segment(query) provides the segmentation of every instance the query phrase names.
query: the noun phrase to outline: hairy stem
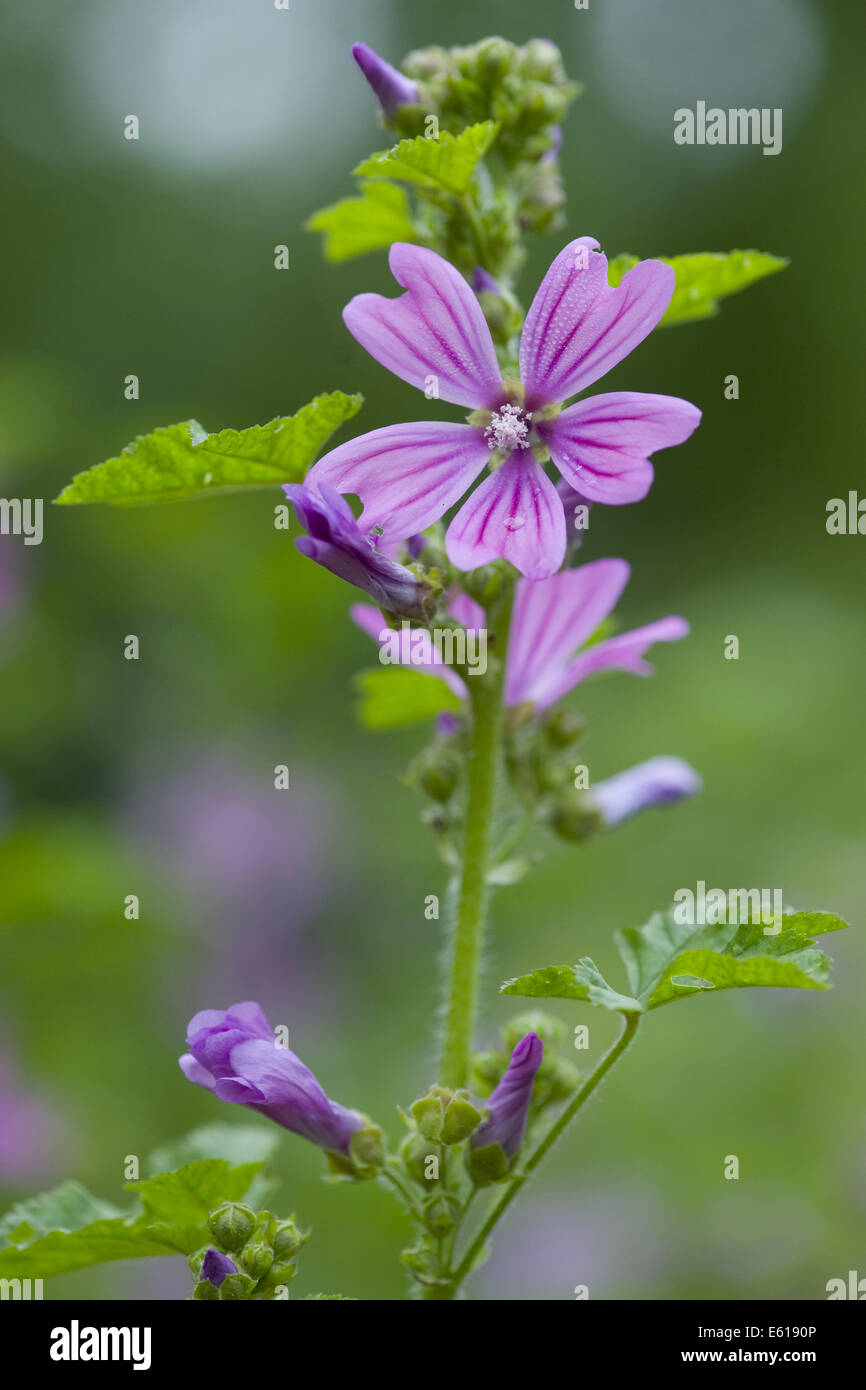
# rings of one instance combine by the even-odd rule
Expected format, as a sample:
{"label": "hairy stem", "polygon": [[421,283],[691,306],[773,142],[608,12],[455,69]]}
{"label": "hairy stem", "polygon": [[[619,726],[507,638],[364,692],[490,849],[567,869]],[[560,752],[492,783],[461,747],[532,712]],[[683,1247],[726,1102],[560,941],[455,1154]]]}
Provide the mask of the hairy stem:
{"label": "hairy stem", "polygon": [[511,581],[497,603],[494,626],[488,614],[488,649],[493,655],[485,675],[467,677],[473,716],[468,754],[466,813],[462,861],[449,966],[449,976],[440,1073],[441,1084],[456,1089],[466,1085],[474,1031],[488,894],[487,882],[497,781],[501,756],[502,702],[513,591]]}
{"label": "hairy stem", "polygon": [[495,1204],[467,1250],[453,1277],[452,1297],[465,1277],[470,1273],[488,1237],[526,1180],[540,1163],[631,1042],[639,1024],[640,1014],[625,1014],[624,1026],[618,1039],[601,1060],[596,1068],[558,1117],[528,1158],[521,1173],[512,1181]]}

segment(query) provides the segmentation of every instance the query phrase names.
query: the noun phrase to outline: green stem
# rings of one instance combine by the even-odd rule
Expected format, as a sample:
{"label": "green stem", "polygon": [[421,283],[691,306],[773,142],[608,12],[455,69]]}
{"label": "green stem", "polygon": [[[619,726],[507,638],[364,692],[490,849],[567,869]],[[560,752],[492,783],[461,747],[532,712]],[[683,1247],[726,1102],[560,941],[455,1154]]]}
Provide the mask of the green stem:
{"label": "green stem", "polygon": [[494,1206],[472,1242],[454,1274],[452,1288],[454,1292],[472,1269],[488,1237],[526,1180],[539,1164],[630,1043],[637,1030],[640,1014],[625,1014],[624,1026],[618,1039],[601,1060],[594,1071],[559,1116],[527,1160],[521,1173],[514,1179]]}
{"label": "green stem", "polygon": [[462,863],[450,961],[448,997],[443,1036],[440,1076],[442,1085],[456,1090],[466,1085],[473,1040],[488,895],[487,875],[489,868],[493,817],[500,758],[503,686],[514,585],[508,580],[506,590],[497,604],[495,627],[488,613],[488,650],[493,655],[485,675],[467,677],[472,711],[472,723],[468,756],[466,811]]}

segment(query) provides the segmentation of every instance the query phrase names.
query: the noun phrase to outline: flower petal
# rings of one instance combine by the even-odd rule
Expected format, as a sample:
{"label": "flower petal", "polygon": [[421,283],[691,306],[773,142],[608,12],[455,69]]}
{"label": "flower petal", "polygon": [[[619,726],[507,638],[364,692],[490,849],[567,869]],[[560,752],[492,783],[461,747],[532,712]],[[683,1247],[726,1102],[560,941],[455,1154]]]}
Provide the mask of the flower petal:
{"label": "flower petal", "polygon": [[535,459],[525,454],[512,454],[504,463],[485,479],[465,503],[451,524],[446,535],[446,550],[453,564],[462,570],[470,570],[500,557],[507,560],[529,579],[541,579],[554,573],[561,564],[565,553],[566,533],[563,506],[554,486]]}
{"label": "flower petal", "polygon": [[620,392],[597,395],[576,403],[552,420],[539,426],[539,432],[549,445],[553,459],[565,479],[589,500],[615,504],[640,500],[647,492],[654,476],[647,456],[656,450],[676,445],[688,438],[700,422],[701,412],[687,401],[674,397],[646,393]]}
{"label": "flower petal", "polygon": [[346,442],[319,460],[307,476],[306,487],[328,484],[341,493],[358,494],[365,507],[357,525],[363,530],[378,525],[386,538],[401,539],[436,522],[463,495],[489,458],[491,450],[481,431],[467,425],[444,422],[418,422],[384,427]]}
{"label": "flower petal", "polygon": [[650,333],[665,312],[675,288],[675,271],[660,261],[644,260],[627,273],[616,290],[608,284],[607,261],[595,238],[583,237],[572,242],[554,259],[527,314],[520,345],[520,374],[527,393],[527,405],[530,410],[542,403],[560,403],[593,383],[623,359]]}
{"label": "flower petal", "polygon": [[453,265],[429,249],[399,242],[392,244],[388,262],[395,278],[408,292],[395,300],[371,292],[354,297],[343,311],[344,322],[354,337],[373,357],[395,375],[426,393],[434,387],[437,398],[472,408],[494,408],[502,398],[501,374],[489,328],[475,294]]}
{"label": "flower petal", "polygon": [[215,1089],[216,1082],[212,1074],[189,1053],[183,1055],[178,1059],[180,1068],[188,1080],[211,1091]]}
{"label": "flower petal", "polygon": [[629,565],[622,559],[602,559],[553,575],[539,583],[523,580],[517,584],[507,664],[505,699],[509,707],[529,701],[544,706],[559,697],[548,693],[556,689],[569,660],[592,635],[616,605],[629,578]]}
{"label": "flower petal", "polygon": [[679,640],[689,633],[689,625],[681,616],[669,616],[637,629],[616,636],[601,642],[578,655],[562,674],[552,698],[556,700],[588,676],[604,669],[618,669],[638,675],[647,676],[653,674],[653,667],[643,659],[645,652],[654,642]]}
{"label": "flower petal", "polygon": [[352,1113],[329,1099],[316,1077],[292,1051],[254,1037],[232,1048],[231,1061],[234,1074],[217,1083],[218,1098],[262,1108],[267,1115],[291,1131],[326,1147],[342,1149],[361,1121]]}

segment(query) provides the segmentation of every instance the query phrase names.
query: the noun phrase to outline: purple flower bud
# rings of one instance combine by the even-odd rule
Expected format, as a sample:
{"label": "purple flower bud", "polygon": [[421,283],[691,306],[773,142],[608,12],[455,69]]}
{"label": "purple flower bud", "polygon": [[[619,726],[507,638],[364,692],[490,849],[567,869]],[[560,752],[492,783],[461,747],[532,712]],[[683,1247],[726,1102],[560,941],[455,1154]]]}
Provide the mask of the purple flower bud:
{"label": "purple flower bud", "polygon": [[205,1010],[195,1015],[189,1024],[187,1038],[188,1051],[178,1062],[187,1079],[214,1092],[222,1100],[247,1106],[323,1148],[347,1155],[353,1133],[365,1123],[360,1115],[330,1100],[313,1074],[290,1049],[279,1045],[259,1004],[246,1001],[224,1010]]}
{"label": "purple flower bud", "polygon": [[201,1279],[209,1282],[216,1288],[220,1287],[228,1275],[237,1273],[237,1268],[231,1259],[211,1247],[207,1252],[202,1263],[200,1274]]}
{"label": "purple flower bud", "polygon": [[384,60],[371,47],[364,43],[357,43],[352,46],[352,53],[366,79],[379,101],[381,107],[386,116],[390,116],[400,105],[413,105],[418,103],[419,93],[417,85]]}
{"label": "purple flower bud", "polygon": [[326,483],[317,491],[295,484],[286,484],[283,491],[293,504],[299,521],[310,534],[297,540],[297,549],[340,578],[363,590],[382,608],[401,617],[421,617],[431,589],[409,570],[378,549],[376,545],[359,527],[346,500]]}
{"label": "purple flower bud", "polygon": [[658,756],[622,772],[594,787],[591,794],[607,826],[614,826],[648,807],[676,802],[697,793],[702,787],[701,779],[692,767],[682,759],[666,756]]}
{"label": "purple flower bud", "polygon": [[486,1103],[491,1116],[472,1134],[471,1148],[481,1148],[499,1142],[509,1160],[517,1153],[523,1141],[534,1080],[543,1056],[543,1042],[536,1033],[529,1033],[515,1047],[504,1075]]}
{"label": "purple flower bud", "polygon": [[484,291],[488,291],[495,294],[500,294],[501,290],[497,281],[481,266],[476,266],[473,273],[473,288],[477,296]]}

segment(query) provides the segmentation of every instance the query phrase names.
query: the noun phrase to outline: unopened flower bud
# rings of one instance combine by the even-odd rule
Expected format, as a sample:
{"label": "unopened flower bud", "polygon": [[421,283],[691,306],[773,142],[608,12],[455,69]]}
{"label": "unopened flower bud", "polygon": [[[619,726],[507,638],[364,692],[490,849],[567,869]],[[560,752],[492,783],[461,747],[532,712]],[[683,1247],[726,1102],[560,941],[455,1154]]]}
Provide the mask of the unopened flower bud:
{"label": "unopened flower bud", "polygon": [[294,1219],[289,1219],[278,1223],[272,1243],[275,1257],[283,1259],[296,1253],[306,1242],[309,1238],[311,1232],[302,1232],[298,1227]]}
{"label": "unopened flower bud", "polygon": [[431,1158],[435,1157],[438,1164],[438,1158],[433,1149],[431,1140],[416,1132],[408,1136],[403,1142],[400,1149],[400,1155],[403,1165],[409,1176],[419,1183],[427,1185],[436,1180],[433,1176],[429,1176],[430,1170],[429,1164]]}
{"label": "unopened flower bud", "polygon": [[205,1252],[200,1268],[200,1276],[202,1280],[211,1283],[214,1288],[219,1289],[228,1276],[235,1274],[237,1268],[234,1262],[227,1256],[211,1248]]}
{"label": "unopened flower bud", "polygon": [[249,1300],[256,1287],[256,1279],[245,1273],[238,1272],[227,1276],[220,1289],[220,1296],[223,1300],[232,1301],[238,1301]]}
{"label": "unopened flower bud", "polygon": [[274,1260],[267,1273],[258,1283],[256,1293],[261,1294],[273,1293],[276,1289],[287,1285],[296,1277],[297,1271],[296,1265],[293,1259]]}
{"label": "unopened flower bud", "polygon": [[565,705],[561,705],[553,710],[544,723],[544,734],[551,747],[559,749],[567,747],[577,741],[584,733],[587,724],[583,717]]}
{"label": "unopened flower bud", "polygon": [[440,1193],[433,1195],[423,1208],[424,1222],[428,1229],[438,1236],[447,1234],[459,1222],[461,1210],[460,1203],[452,1194]]}
{"label": "unopened flower bud", "polygon": [[503,1029],[503,1040],[510,1055],[527,1033],[536,1033],[543,1043],[545,1048],[545,1060],[551,1049],[564,1045],[566,1037],[566,1030],[561,1020],[540,1010],[532,1010],[526,1011],[508,1022]]}
{"label": "unopened flower bud", "polygon": [[270,1246],[263,1241],[257,1240],[247,1244],[239,1254],[238,1259],[243,1271],[256,1280],[262,1278],[268,1271],[273,1263],[274,1255]]}
{"label": "unopened flower bud", "polygon": [[474,1183],[480,1186],[486,1186],[503,1179],[508,1174],[509,1162],[501,1143],[495,1142],[476,1148],[471,1147],[467,1150],[466,1159],[467,1170]]}
{"label": "unopened flower bud", "polygon": [[564,76],[561,54],[556,45],[549,40],[536,38],[529,41],[520,51],[519,62],[521,75],[540,81],[560,82]]}
{"label": "unopened flower bud", "polygon": [[249,1239],[255,1227],[256,1221],[255,1214],[243,1204],[232,1202],[226,1202],[212,1212],[208,1219],[208,1227],[215,1240],[226,1250],[232,1251],[239,1250]]}
{"label": "unopened flower bud", "polygon": [[581,843],[602,829],[604,824],[601,813],[586,801],[576,803],[566,800],[553,807],[549,817],[551,827],[558,836],[565,840]]}
{"label": "unopened flower bud", "polygon": [[482,41],[477,48],[477,69],[480,79],[487,84],[493,85],[507,72],[513,67],[517,56],[517,51],[514,45],[499,37],[495,37]]}
{"label": "unopened flower bud", "polygon": [[658,756],[622,772],[593,787],[592,798],[606,826],[614,826],[643,810],[658,805],[674,803],[697,793],[702,785],[700,777],[688,763],[678,757]]}
{"label": "unopened flower bud", "polygon": [[[541,1038],[531,1031],[518,1044],[513,1051],[506,1071],[487,1104],[489,1116],[472,1135],[471,1149],[484,1152],[500,1145],[506,1159],[510,1161],[518,1153],[523,1141],[535,1076],[541,1064],[544,1050]],[[488,1155],[484,1162],[493,1162],[494,1156]]]}
{"label": "unopened flower bud", "polygon": [[370,86],[378,99],[383,113],[386,117],[392,115],[399,106],[416,104],[418,97],[418,89],[415,83],[396,69],[365,43],[356,43],[352,48],[352,54]]}

